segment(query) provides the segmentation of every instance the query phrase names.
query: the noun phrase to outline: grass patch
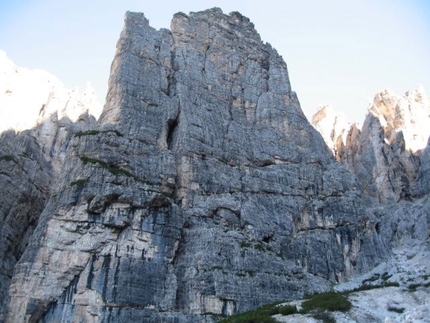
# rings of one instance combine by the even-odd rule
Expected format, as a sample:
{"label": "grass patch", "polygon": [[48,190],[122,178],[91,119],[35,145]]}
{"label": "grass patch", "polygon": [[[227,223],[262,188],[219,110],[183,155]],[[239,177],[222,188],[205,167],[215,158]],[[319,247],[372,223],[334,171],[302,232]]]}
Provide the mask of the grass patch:
{"label": "grass patch", "polygon": [[325,292],[327,293],[316,294],[310,297],[302,303],[302,310],[299,312],[296,306],[290,305],[279,306],[279,302],[262,306],[255,310],[235,315],[221,321],[219,323],[256,323],[277,322],[271,317],[274,315],[280,314],[285,316],[300,313],[298,314],[306,314],[311,313],[313,317],[327,323],[335,322],[331,315],[324,311],[347,311],[351,308],[351,304],[345,296],[339,293],[333,292]]}
{"label": "grass patch", "polygon": [[[108,171],[112,174],[116,176],[123,176],[127,177],[132,178],[137,181],[147,185],[154,185],[151,181],[142,180],[127,170],[120,168],[105,161],[97,159],[84,156],[81,156],[80,158],[84,165],[89,164],[97,164],[99,165]],[[156,190],[147,189],[146,191],[161,194],[169,198],[171,197],[167,194],[167,193]]]}
{"label": "grass patch", "polygon": [[278,309],[278,313],[285,316],[288,315],[290,315],[298,313],[297,307],[293,305],[286,305],[282,306],[279,306]]}
{"label": "grass patch", "polygon": [[[337,311],[344,312],[348,311],[353,307],[347,297],[350,293],[386,287],[399,287],[399,282],[386,282],[391,277],[387,272],[382,275],[375,279],[374,275],[369,281],[374,281],[380,278],[385,282],[378,285],[365,284],[355,289],[342,292],[336,292],[332,291],[311,295],[305,295],[305,300],[301,303],[302,310],[298,311],[296,306],[292,305],[279,306],[278,303],[270,304],[259,307],[255,310],[235,315],[220,321],[220,323],[242,323],[277,322],[271,316],[280,314],[285,316],[295,314],[310,314],[312,317],[325,323],[335,323],[336,321],[330,312]],[[394,312],[401,313],[405,310],[401,308],[392,307],[387,309]],[[252,247],[252,245],[242,241],[241,247]],[[251,276],[255,275],[255,271],[245,271]],[[246,275],[242,272],[235,274],[241,277]]]}
{"label": "grass patch", "polygon": [[325,323],[336,323],[336,321],[332,316],[330,313],[324,312],[316,312],[312,314],[312,316],[313,318],[324,322]]}
{"label": "grass patch", "polygon": [[379,274],[375,274],[375,275],[369,278],[362,281],[362,284],[367,284],[369,282],[373,282],[379,279],[380,278]]}
{"label": "grass patch", "polygon": [[313,295],[302,303],[302,308],[304,313],[308,313],[315,310],[342,311],[348,311],[352,305],[350,301],[342,294],[331,291],[327,292]]}
{"label": "grass patch", "polygon": [[240,247],[243,249],[244,248],[250,248],[252,245],[253,244],[249,243],[243,241],[240,243]]}
{"label": "grass patch", "polygon": [[241,314],[233,316],[227,319],[220,321],[220,323],[278,323],[275,319],[270,316],[253,312],[246,312]]}
{"label": "grass patch", "polygon": [[380,285],[382,288],[385,287],[398,287],[401,285],[397,282],[386,282]]}
{"label": "grass patch", "polygon": [[252,270],[249,270],[245,272],[248,273],[250,277],[254,277],[256,274],[256,272]]}
{"label": "grass patch", "polygon": [[[384,282],[381,284],[375,285],[365,284],[355,289],[341,292],[332,291],[311,295],[305,295],[305,300],[301,303],[302,310],[298,311],[296,306],[291,305],[279,306],[279,302],[262,306],[255,310],[246,312],[241,314],[234,315],[219,322],[220,323],[242,323],[277,322],[271,316],[280,314],[285,316],[295,314],[310,314],[312,317],[325,323],[336,323],[335,319],[330,312],[337,311],[344,312],[348,311],[352,308],[352,304],[348,299],[349,294],[355,292],[388,287],[398,287],[401,285],[397,282],[389,282],[387,281],[391,276],[386,272],[381,275],[373,276],[365,281],[375,281],[381,278]],[[255,275],[255,271],[238,272],[236,276],[245,277],[245,273],[249,274],[251,277]],[[387,310],[399,313],[403,313],[403,308],[391,307]],[[242,241],[241,248],[247,248],[256,246]],[[423,285],[417,284],[412,284],[416,287]],[[430,281],[425,285],[430,286]]]}
{"label": "grass patch", "polygon": [[365,284],[361,286],[350,291],[346,291],[345,293],[356,292],[370,290],[380,288],[382,288],[378,285],[371,285]]}
{"label": "grass patch", "polygon": [[376,285],[373,285],[365,284],[359,287],[349,291],[345,291],[344,293],[347,293],[356,292],[369,290],[382,288],[389,287],[398,287],[401,285],[397,282],[384,282],[384,283]]}
{"label": "grass patch", "polygon": [[408,287],[409,291],[410,291],[412,292],[418,290],[416,289],[422,285],[417,283],[415,284],[410,284]]}
{"label": "grass patch", "polygon": [[389,311],[394,312],[401,314],[403,313],[405,309],[404,308],[400,308],[392,306],[390,306],[386,309]]}
{"label": "grass patch", "polygon": [[264,252],[266,249],[262,244],[259,243],[254,245],[254,249],[260,251]]}
{"label": "grass patch", "polygon": [[276,303],[264,305],[254,310],[235,315],[218,322],[221,323],[275,323],[277,322],[272,316],[280,313],[280,309],[284,307],[278,307],[279,302]]}
{"label": "grass patch", "polygon": [[4,156],[0,156],[0,161],[2,161],[3,160],[9,162],[7,161],[11,161],[17,164],[18,164],[18,163],[14,156],[12,155],[2,155]]}
{"label": "grass patch", "polygon": [[139,180],[137,177],[128,171],[124,169],[122,169],[114,165],[108,163],[102,160],[91,158],[85,156],[81,156],[83,157],[80,157],[81,161],[85,164],[98,164],[110,172],[111,174],[116,175],[130,177]]}
{"label": "grass patch", "polygon": [[104,134],[109,133],[113,133],[119,137],[122,137],[123,135],[123,134],[116,130],[90,130],[86,131],[82,131],[76,132],[74,136],[78,137],[87,136],[97,135],[101,133]]}
{"label": "grass patch", "polygon": [[81,179],[71,182],[70,185],[71,187],[75,186],[80,187],[87,183],[89,181],[88,177],[87,179]]}
{"label": "grass patch", "polygon": [[381,277],[381,278],[383,281],[387,281],[388,279],[392,277],[392,275],[389,275],[388,272],[384,272]]}
{"label": "grass patch", "polygon": [[256,250],[264,252],[269,250],[262,244],[260,243],[255,243],[253,244],[248,242],[242,241],[240,244],[241,249],[252,248]]}

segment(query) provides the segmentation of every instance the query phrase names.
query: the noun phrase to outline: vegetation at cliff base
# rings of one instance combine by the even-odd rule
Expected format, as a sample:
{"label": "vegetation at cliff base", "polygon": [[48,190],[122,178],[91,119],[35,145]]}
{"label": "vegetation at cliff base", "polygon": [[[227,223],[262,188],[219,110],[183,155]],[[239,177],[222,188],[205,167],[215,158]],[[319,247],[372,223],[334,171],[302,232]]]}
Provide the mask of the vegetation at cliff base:
{"label": "vegetation at cliff base", "polygon": [[254,310],[235,315],[220,321],[220,323],[274,323],[278,322],[271,316],[278,314],[287,315],[297,313],[297,307],[290,305],[280,306],[279,303],[274,303],[272,304],[264,305]]}
{"label": "vegetation at cliff base", "polygon": [[342,294],[331,291],[327,292],[313,295],[302,303],[302,310],[304,313],[308,313],[313,310],[341,311],[348,311],[352,305],[350,301]]}
{"label": "vegetation at cliff base", "polygon": [[327,323],[333,322],[333,319],[330,314],[331,311],[347,311],[353,306],[344,294],[331,291],[327,292],[308,296],[302,304],[302,308],[299,312],[296,306],[292,305],[280,305],[276,303],[262,306],[254,310],[235,315],[220,321],[220,323],[255,323],[278,322],[271,316],[279,314],[286,316],[286,315],[297,314],[310,314],[315,318]]}

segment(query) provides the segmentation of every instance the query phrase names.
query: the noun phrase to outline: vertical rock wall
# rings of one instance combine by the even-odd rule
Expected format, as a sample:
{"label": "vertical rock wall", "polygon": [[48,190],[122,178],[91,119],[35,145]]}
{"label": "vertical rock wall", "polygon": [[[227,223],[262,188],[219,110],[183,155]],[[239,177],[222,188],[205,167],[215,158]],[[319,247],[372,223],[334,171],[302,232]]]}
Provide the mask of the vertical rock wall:
{"label": "vertical rock wall", "polygon": [[304,293],[327,289],[331,283],[371,268],[390,252],[375,229],[376,217],[365,209],[371,205],[371,200],[361,195],[360,184],[346,168],[336,162],[320,136],[307,121],[291,88],[286,64],[271,46],[262,42],[249,19],[236,12],[225,15],[217,8],[187,15],[179,13],[173,17],[171,31],[152,29],[142,13],[127,13],[111,71],[107,101],[97,125],[93,129],[76,133],[70,141],[61,171],[29,244],[16,267],[9,291],[7,322],[68,322],[72,321],[101,322],[145,321],[150,322],[213,322],[218,315],[228,315],[281,299],[302,297]]}
{"label": "vertical rock wall", "polygon": [[25,250],[42,212],[50,196],[51,189],[59,175],[73,134],[83,130],[95,123],[95,116],[100,108],[97,98],[89,86],[83,94],[65,89],[55,77],[45,72],[25,69],[16,66],[6,57],[5,53],[0,52],[0,194],[0,322],[3,318],[8,298],[7,292],[13,273],[14,267]]}

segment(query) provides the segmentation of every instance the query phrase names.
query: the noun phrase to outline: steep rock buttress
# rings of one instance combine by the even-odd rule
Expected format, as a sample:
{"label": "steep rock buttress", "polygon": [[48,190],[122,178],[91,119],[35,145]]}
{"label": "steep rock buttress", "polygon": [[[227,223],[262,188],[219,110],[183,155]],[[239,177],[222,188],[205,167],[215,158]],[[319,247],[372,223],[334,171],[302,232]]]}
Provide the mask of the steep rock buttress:
{"label": "steep rock buttress", "polygon": [[336,162],[320,136],[304,117],[295,93],[291,90],[286,63],[271,46],[262,42],[249,19],[236,12],[226,15],[216,8],[202,12],[174,15],[170,30],[155,31],[141,13],[127,13],[111,71],[107,101],[97,126],[72,138],[59,177],[28,246],[16,267],[10,288],[7,321],[38,322],[59,322],[82,321],[109,322],[137,321],[154,322],[214,322],[216,315],[228,315],[281,299],[302,297],[305,292],[327,289],[330,284],[371,268],[387,255],[388,250],[375,229],[376,219],[364,211],[371,201],[360,194],[360,184],[346,168]]}

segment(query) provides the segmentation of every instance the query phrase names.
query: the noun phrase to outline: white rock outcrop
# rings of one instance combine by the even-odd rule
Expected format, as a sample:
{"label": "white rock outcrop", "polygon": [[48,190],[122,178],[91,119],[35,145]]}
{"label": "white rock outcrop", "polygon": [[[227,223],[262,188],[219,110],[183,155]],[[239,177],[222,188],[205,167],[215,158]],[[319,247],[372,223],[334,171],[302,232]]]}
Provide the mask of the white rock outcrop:
{"label": "white rock outcrop", "polygon": [[327,145],[332,151],[335,157],[337,157],[339,149],[341,149],[342,145],[346,142],[347,136],[350,126],[344,114],[336,111],[331,105],[324,105],[319,108],[317,112],[313,115],[312,120],[312,125],[319,131]]}
{"label": "white rock outcrop", "polygon": [[343,162],[348,168],[354,172],[362,184],[364,191],[369,195],[381,201],[408,199],[414,196],[419,197],[429,192],[426,183],[429,179],[429,165],[430,111],[430,99],[421,85],[414,91],[409,91],[402,97],[395,94],[389,89],[377,93],[369,109],[361,130],[354,124],[350,126],[343,123],[339,123],[337,115],[328,107],[324,107],[315,114],[312,121],[314,126],[322,135],[326,143],[332,151],[337,160]]}
{"label": "white rock outcrop", "polygon": [[102,106],[90,83],[88,83],[86,88],[83,93],[79,93],[78,89],[74,89],[70,90],[65,88],[60,80],[48,72],[41,70],[34,70],[18,67],[8,58],[5,52],[0,50],[0,132],[11,129],[17,131],[21,131],[33,128],[45,122],[52,114],[56,113],[58,119],[65,118],[69,118],[71,122],[76,122],[81,114],[86,112],[91,115],[98,118],[101,113]]}

